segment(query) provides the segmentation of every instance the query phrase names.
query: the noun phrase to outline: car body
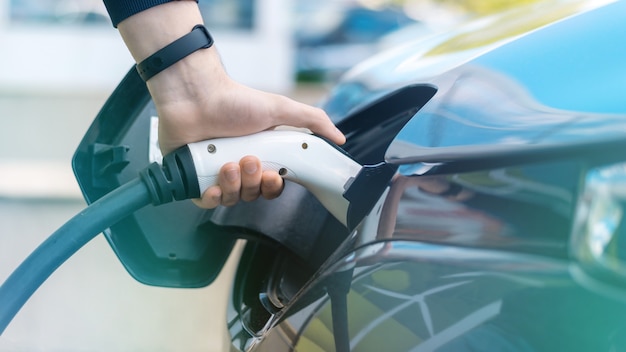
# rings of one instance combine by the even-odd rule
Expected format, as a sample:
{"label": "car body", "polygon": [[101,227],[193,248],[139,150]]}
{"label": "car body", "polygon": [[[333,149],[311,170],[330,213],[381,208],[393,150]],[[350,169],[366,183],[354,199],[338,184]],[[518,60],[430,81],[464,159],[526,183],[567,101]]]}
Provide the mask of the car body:
{"label": "car body", "polygon": [[[365,165],[385,160],[398,167],[398,174],[367,218],[353,232],[346,232],[330,218],[321,223],[300,213],[299,224],[308,231],[287,242],[283,234],[270,244],[249,243],[244,252],[234,287],[229,325],[234,346],[241,351],[618,351],[626,348],[626,294],[618,238],[624,235],[623,206],[626,148],[626,48],[618,42],[626,33],[626,3],[560,2],[540,3],[470,24],[464,28],[407,44],[371,59],[346,74],[322,105],[348,137],[345,149]],[[268,226],[258,226],[259,231],[272,233]],[[597,182],[598,174],[614,174]],[[613,195],[598,196],[599,188]],[[304,196],[300,204],[315,201]]]}
{"label": "car body", "polygon": [[[364,209],[364,220],[349,229],[333,218],[305,188],[289,182],[279,199],[241,203],[234,207],[201,210],[188,201],[144,208],[104,232],[107,239],[129,273],[140,282],[157,286],[187,288],[208,286],[220,272],[237,239],[246,239],[233,284],[227,323],[234,351],[263,351],[617,351],[626,349],[626,267],[623,247],[626,164],[626,48],[622,43],[626,33],[626,2],[546,1],[474,22],[453,31],[411,42],[372,58],[344,75],[322,106],[349,140],[343,147],[360,165],[386,165],[395,171],[382,193],[373,193],[373,184],[354,182],[348,190],[362,195],[375,194],[374,206]],[[132,70],[116,89],[81,142],[72,164],[88,203],[136,177],[137,171],[159,158],[155,130],[158,120],[144,83]]]}

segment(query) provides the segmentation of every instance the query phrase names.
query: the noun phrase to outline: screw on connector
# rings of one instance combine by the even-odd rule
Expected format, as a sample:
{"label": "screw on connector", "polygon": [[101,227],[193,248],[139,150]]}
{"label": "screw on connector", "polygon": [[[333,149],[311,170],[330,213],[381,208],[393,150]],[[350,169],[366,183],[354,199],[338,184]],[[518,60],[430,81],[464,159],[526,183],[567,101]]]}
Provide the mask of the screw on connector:
{"label": "screw on connector", "polygon": [[210,153],[215,153],[216,151],[216,146],[213,144],[209,144],[207,147],[207,151]]}

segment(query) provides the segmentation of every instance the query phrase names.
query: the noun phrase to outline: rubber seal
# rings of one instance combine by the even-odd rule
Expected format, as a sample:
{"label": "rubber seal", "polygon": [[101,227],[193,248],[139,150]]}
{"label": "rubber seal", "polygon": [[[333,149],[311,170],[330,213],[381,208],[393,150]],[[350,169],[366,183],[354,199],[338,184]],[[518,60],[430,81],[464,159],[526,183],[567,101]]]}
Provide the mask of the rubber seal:
{"label": "rubber seal", "polygon": [[200,49],[208,48],[212,46],[214,41],[207,29],[202,25],[196,25],[191,32],[178,39],[159,50],[135,66],[137,71],[144,82],[147,81],[154,76],[187,56]]}

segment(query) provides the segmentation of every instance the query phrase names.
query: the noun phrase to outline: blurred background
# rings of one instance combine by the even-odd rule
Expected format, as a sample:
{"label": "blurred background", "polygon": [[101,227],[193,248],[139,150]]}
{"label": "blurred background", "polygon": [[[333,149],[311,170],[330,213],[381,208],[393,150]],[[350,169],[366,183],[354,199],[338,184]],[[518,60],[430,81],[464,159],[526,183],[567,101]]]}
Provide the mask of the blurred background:
{"label": "blurred background", "polygon": [[[107,97],[134,63],[117,32],[111,25],[101,0],[0,0],[0,283],[47,236],[85,206],[70,167],[71,157],[80,140]],[[470,19],[534,0],[200,0],[200,6],[230,75],[237,80],[253,87],[287,95],[309,104],[316,104],[347,69],[380,51],[440,32]],[[101,235],[59,269],[35,294],[0,338],[0,351],[214,351],[223,349],[225,304],[236,256],[215,284],[203,289],[179,290],[148,287],[134,281],[124,270]]]}

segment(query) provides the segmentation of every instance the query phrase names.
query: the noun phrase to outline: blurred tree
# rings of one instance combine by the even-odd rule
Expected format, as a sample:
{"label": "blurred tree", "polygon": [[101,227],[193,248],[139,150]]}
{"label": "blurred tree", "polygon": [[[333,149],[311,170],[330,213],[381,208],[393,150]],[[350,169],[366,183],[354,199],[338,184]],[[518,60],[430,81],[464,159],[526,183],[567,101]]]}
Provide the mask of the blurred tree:
{"label": "blurred tree", "polygon": [[416,5],[422,5],[425,3],[429,3],[433,5],[445,6],[460,9],[472,15],[480,16],[492,14],[510,9],[521,5],[525,5],[542,1],[540,0],[358,0],[364,6],[372,8],[378,8],[386,6],[402,7]]}
{"label": "blurred tree", "polygon": [[467,10],[467,11],[479,16],[483,15],[487,15],[508,10],[509,9],[519,6],[538,2],[540,0],[434,0],[443,3],[449,3]]}

